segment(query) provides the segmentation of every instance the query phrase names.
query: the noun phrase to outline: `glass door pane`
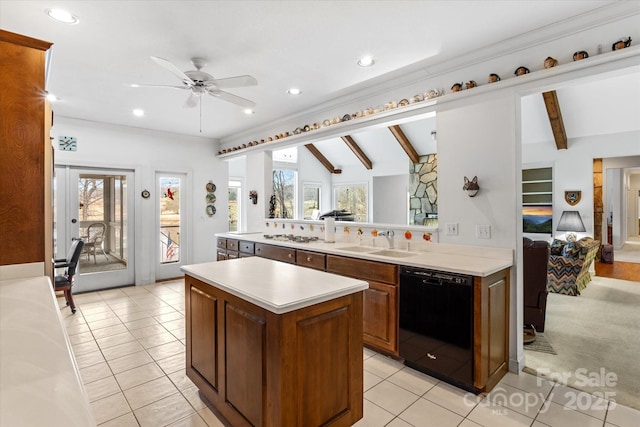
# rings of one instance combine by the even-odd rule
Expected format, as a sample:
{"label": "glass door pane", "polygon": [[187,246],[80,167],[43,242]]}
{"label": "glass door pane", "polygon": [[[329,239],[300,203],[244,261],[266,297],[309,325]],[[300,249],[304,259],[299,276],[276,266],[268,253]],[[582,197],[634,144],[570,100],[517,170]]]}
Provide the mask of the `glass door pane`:
{"label": "glass door pane", "polygon": [[180,211],[181,179],[178,177],[171,177],[159,176],[160,200],[159,208],[160,226],[159,242],[160,248],[160,264],[180,262]]}
{"label": "glass door pane", "polygon": [[80,259],[80,270],[81,274],[127,269],[126,232],[126,176],[121,175],[87,174],[80,173],[78,179],[78,209],[77,213],[79,232],[79,236],[84,242],[83,254]]}

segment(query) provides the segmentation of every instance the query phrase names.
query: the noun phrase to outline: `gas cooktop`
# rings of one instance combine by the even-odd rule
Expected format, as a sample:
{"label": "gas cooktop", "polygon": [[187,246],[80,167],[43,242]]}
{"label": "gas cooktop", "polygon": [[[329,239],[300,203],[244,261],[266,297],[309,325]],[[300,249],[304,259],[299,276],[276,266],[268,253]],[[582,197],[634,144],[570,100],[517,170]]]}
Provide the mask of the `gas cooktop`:
{"label": "gas cooktop", "polygon": [[262,236],[266,239],[270,239],[278,241],[286,241],[298,243],[307,243],[313,241],[317,241],[318,237],[301,236],[297,236],[292,234],[278,234],[270,235],[266,234]]}

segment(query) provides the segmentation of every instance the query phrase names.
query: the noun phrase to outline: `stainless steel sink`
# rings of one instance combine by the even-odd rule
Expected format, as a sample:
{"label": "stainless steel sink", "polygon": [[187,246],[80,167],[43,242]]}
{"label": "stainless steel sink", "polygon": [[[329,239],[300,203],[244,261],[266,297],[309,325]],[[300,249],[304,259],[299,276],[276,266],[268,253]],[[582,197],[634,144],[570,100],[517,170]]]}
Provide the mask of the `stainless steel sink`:
{"label": "stainless steel sink", "polygon": [[359,246],[351,246],[353,247],[335,248],[337,249],[346,251],[357,252],[364,252],[362,253],[368,252],[372,252],[376,250],[377,249],[373,247]]}
{"label": "stainless steel sink", "polygon": [[379,250],[381,251],[371,252],[368,254],[373,255],[377,255],[389,257],[400,258],[408,257],[412,256],[417,255],[417,253],[404,251],[390,250]]}

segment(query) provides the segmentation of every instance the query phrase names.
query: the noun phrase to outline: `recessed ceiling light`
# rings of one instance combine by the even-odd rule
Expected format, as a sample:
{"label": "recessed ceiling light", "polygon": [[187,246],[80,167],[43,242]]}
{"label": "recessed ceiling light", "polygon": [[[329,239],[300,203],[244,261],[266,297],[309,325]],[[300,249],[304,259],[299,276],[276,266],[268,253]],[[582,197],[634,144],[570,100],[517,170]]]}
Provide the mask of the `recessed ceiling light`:
{"label": "recessed ceiling light", "polygon": [[58,22],[66,24],[73,25],[79,23],[79,19],[74,15],[64,10],[60,9],[48,9],[44,12],[52,19]]}
{"label": "recessed ceiling light", "polygon": [[253,110],[249,108],[245,109],[244,108],[243,112],[248,115],[254,114],[254,110]]}
{"label": "recessed ceiling light", "polygon": [[134,115],[138,117],[141,117],[145,115],[144,110],[140,109],[134,109],[133,112]]}
{"label": "recessed ceiling light", "polygon": [[58,100],[58,98],[53,94],[47,92],[46,95],[46,99],[50,102],[54,102]]}
{"label": "recessed ceiling light", "polygon": [[357,64],[362,67],[369,67],[374,65],[376,63],[375,62],[372,56],[364,56],[358,60]]}
{"label": "recessed ceiling light", "polygon": [[287,90],[287,93],[291,95],[300,95],[302,93],[300,89],[296,88],[291,88]]}

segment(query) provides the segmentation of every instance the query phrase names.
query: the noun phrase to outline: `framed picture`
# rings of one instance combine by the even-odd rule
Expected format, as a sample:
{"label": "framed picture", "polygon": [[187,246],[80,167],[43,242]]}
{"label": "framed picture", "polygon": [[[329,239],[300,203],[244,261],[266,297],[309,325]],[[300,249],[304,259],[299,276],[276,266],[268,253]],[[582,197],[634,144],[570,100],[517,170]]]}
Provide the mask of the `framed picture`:
{"label": "framed picture", "polygon": [[552,205],[536,205],[534,206],[524,206],[522,210],[523,222],[523,233],[535,233],[552,234],[552,226],[553,212]]}

